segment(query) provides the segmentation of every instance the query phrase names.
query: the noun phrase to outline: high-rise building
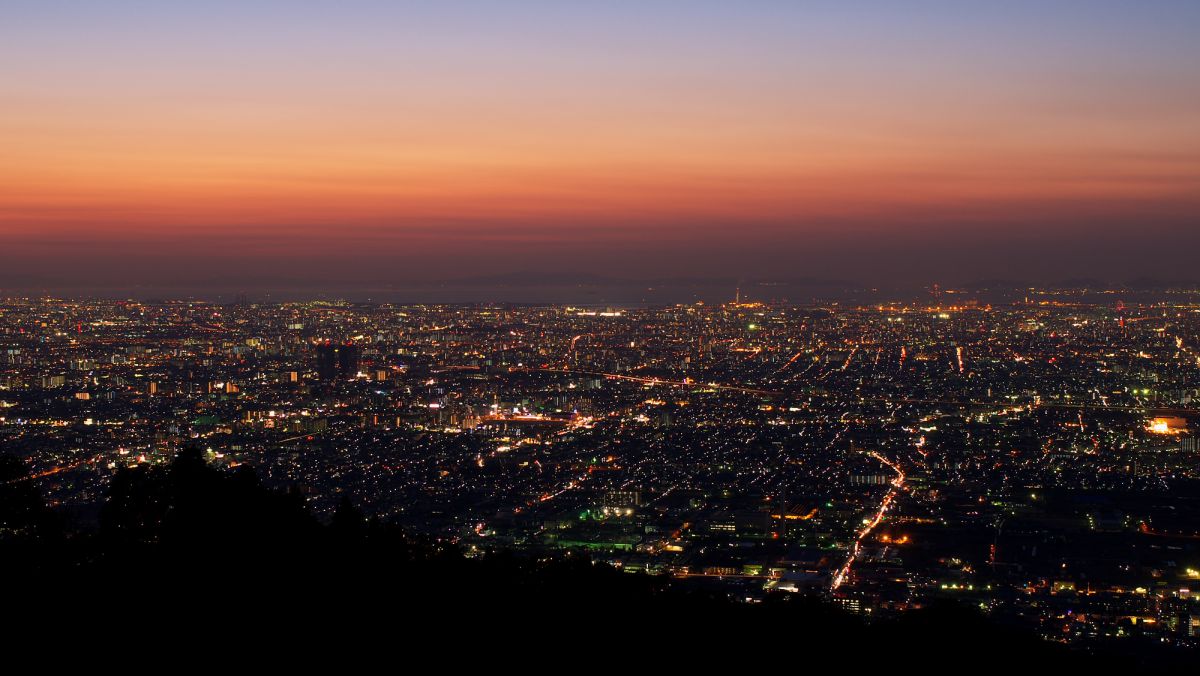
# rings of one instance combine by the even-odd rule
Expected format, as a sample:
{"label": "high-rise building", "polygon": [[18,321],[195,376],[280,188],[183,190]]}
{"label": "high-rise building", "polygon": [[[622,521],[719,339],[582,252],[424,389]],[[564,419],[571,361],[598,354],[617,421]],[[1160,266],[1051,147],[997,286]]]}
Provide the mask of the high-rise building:
{"label": "high-rise building", "polygon": [[330,380],[342,377],[353,377],[358,373],[360,348],[350,343],[343,344],[327,343],[317,345],[317,369],[319,378],[323,380]]}

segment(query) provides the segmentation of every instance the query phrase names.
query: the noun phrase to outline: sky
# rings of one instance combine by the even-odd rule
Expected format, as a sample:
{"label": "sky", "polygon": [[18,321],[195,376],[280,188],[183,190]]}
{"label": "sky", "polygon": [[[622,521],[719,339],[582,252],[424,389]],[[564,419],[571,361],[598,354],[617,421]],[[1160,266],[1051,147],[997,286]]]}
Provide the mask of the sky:
{"label": "sky", "polygon": [[226,290],[363,290],[470,278],[555,279],[839,279],[875,284],[952,284],[987,278],[1051,281],[1074,277],[1200,280],[1200,3],[1193,0],[814,2],[803,1],[393,2],[175,2],[7,0],[0,5],[0,294],[10,289],[94,289],[99,293]]}

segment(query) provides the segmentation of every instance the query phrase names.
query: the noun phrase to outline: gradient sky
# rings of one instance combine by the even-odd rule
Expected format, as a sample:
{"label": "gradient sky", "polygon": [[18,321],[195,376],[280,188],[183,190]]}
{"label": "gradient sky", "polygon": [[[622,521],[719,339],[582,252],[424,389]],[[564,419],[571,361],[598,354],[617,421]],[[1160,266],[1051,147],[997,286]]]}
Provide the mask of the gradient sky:
{"label": "gradient sky", "polygon": [[897,2],[516,2],[171,2],[7,0],[0,7],[0,288],[212,288],[361,287],[528,271],[625,277],[831,277],[872,282],[957,282],[986,277],[1051,280],[1068,277],[1200,279],[1200,1]]}

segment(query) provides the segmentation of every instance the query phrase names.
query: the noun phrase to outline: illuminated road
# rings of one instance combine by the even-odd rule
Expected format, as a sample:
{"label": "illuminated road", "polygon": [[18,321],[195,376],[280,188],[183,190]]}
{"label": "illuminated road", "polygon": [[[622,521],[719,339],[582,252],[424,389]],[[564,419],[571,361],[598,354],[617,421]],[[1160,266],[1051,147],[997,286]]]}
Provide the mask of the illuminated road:
{"label": "illuminated road", "polygon": [[26,481],[34,481],[78,468],[86,464],[92,464],[100,461],[102,454],[98,454],[92,457],[80,460],[71,464],[58,466],[39,472],[26,475],[4,482],[5,485],[10,484],[14,484]]}
{"label": "illuminated road", "polygon": [[896,478],[891,482],[891,486],[873,517],[859,532],[845,563],[833,579],[831,586],[831,591],[837,590],[846,580],[853,564],[861,552],[862,543],[881,522],[904,484],[905,475],[898,465],[877,452],[871,451],[869,455],[889,467],[896,473]]}

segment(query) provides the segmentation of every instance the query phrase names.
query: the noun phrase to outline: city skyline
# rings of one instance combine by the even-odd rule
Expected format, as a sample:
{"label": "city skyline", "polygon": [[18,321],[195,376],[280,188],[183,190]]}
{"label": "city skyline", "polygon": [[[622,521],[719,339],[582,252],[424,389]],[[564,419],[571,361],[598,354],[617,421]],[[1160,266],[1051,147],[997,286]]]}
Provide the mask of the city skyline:
{"label": "city skyline", "polygon": [[919,3],[916,9],[887,3],[621,3],[589,8],[548,3],[401,3],[155,5],[140,3],[16,3],[0,31],[0,74],[4,76],[0,177],[0,290],[144,295],[250,292],[302,296],[318,289],[368,298],[377,289],[507,275],[549,275],[561,280],[813,279],[908,287],[996,278],[1044,283],[1086,277],[1118,282],[1144,277],[1192,283],[1191,251],[1200,243],[1200,49],[1192,38],[1200,10],[1193,2]]}
{"label": "city skyline", "polygon": [[1200,92],[1200,0],[1124,0],[613,0],[601,4],[544,0],[210,0],[12,0],[0,6],[0,581],[23,654],[112,659],[246,648],[279,658],[355,660],[386,649],[391,661],[520,662],[522,671],[595,663],[614,671],[652,655],[667,671],[780,658],[810,669],[861,670],[903,664],[928,672],[1194,672],[1200,647]]}
{"label": "city skyline", "polygon": [[[1169,665],[1194,667],[1200,631],[1200,290],[1091,302],[1073,289],[1028,289],[1029,296],[991,304],[964,290],[943,289],[909,302],[794,304],[746,300],[616,309],[555,305],[127,300],[0,298],[0,573],[59,615],[93,593],[113,594],[136,615],[150,593],[197,622],[194,606],[176,600],[212,584],[203,601],[226,618],[248,601],[261,612],[263,594],[305,608],[296,617],[358,617],[376,627],[389,625],[365,606],[439,610],[459,618],[536,616],[518,625],[522,651],[580,650],[577,643],[547,639],[556,628],[594,633],[619,648],[695,633],[697,612],[721,647],[683,655],[744,654],[783,631],[797,652],[863,662],[897,655],[958,669],[980,654],[1003,653],[1016,665],[1063,663],[1086,672],[1098,659],[1146,674]],[[70,600],[47,604],[47,589]]]}

